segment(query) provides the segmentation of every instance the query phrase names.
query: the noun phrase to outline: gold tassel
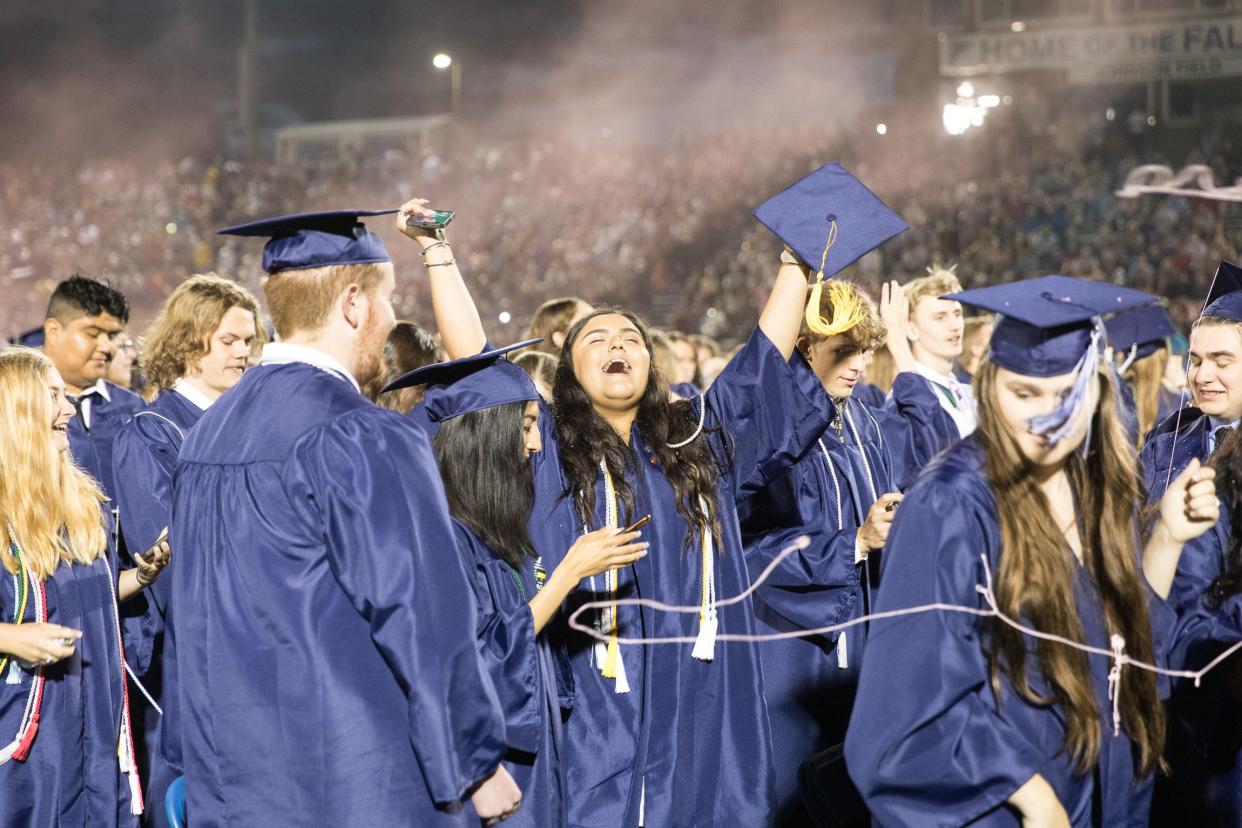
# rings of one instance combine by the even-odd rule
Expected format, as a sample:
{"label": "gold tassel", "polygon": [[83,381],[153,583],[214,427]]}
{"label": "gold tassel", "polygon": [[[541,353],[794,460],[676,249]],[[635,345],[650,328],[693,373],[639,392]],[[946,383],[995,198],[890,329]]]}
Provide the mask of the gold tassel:
{"label": "gold tassel", "polygon": [[615,634],[609,637],[606,657],[601,672],[603,677],[608,678],[617,678],[617,663],[620,657],[619,643]]}
{"label": "gold tassel", "polygon": [[805,311],[805,318],[808,328],[817,335],[828,337],[845,333],[864,320],[867,315],[865,308],[857,295],[843,284],[832,280],[828,285],[829,299],[833,309],[831,319],[824,318],[820,310],[825,285],[824,272],[828,252],[838,238],[838,227],[835,217],[829,216],[830,228],[815,281],[812,287]]}

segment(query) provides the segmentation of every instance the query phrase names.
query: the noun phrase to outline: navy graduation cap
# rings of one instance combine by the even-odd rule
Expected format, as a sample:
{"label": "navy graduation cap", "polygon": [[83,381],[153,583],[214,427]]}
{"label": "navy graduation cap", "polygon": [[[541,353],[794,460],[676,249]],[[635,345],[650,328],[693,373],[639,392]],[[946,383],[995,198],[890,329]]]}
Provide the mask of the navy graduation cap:
{"label": "navy graduation cap", "polygon": [[477,355],[421,367],[407,373],[387,384],[381,393],[417,385],[427,385],[424,401],[427,414],[432,421],[439,422],[472,412],[513,402],[539,400],[540,396],[531,380],[521,368],[503,357],[510,352],[539,343],[543,339],[531,339],[504,347],[485,350]]}
{"label": "navy graduation cap", "polygon": [[263,268],[267,273],[327,266],[378,263],[391,261],[382,240],[362,223],[358,218],[397,213],[396,209],[379,210],[348,210],[313,212],[287,215],[258,220],[219,230],[218,234],[268,238],[263,251]]}
{"label": "navy graduation cap", "polygon": [[1143,358],[1156,352],[1176,333],[1165,307],[1157,302],[1116,314],[1105,321],[1108,343],[1117,351],[1127,356],[1130,361]]}
{"label": "navy graduation cap", "polygon": [[1102,354],[1104,333],[1102,317],[1153,303],[1153,297],[1143,292],[1106,283],[1054,275],[949,294],[941,297],[999,314],[990,342],[989,358],[997,365],[1020,375],[1034,377],[1050,377],[1075,373],[1072,389],[1059,408],[1031,420],[1031,430],[1055,444],[1071,432],[1074,416],[1085,398],[1089,380],[1094,375]]}
{"label": "navy graduation cap", "polygon": [[859,309],[834,308],[834,320],[822,320],[818,312],[823,280],[838,273],[878,246],[907,229],[908,225],[861,182],[837,162],[818,169],[760,205],[754,212],[755,217],[785,243],[802,262],[816,272],[816,280],[807,310],[807,322],[812,331],[825,336],[838,335],[856,324]]}
{"label": "navy graduation cap", "polygon": [[1242,267],[1227,261],[1221,261],[1214,277],[1203,314],[1242,323]]}

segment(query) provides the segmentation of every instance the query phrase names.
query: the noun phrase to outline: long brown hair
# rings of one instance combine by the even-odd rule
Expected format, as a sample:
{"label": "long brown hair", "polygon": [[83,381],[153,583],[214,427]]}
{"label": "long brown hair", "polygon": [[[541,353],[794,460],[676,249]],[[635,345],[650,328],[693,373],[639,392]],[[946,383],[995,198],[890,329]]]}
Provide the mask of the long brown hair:
{"label": "long brown hair", "polygon": [[[999,608],[1011,618],[1023,618],[1037,629],[1079,642],[1085,638],[1075,599],[1076,567],[1021,449],[998,413],[996,365],[985,357],[975,378],[979,415],[978,432],[985,454],[985,472],[996,500],[1002,547],[994,589]],[[1066,471],[1077,498],[1083,549],[1081,562],[1098,591],[1109,633],[1123,636],[1129,656],[1152,664],[1154,651],[1137,550],[1136,506],[1140,492],[1135,452],[1122,427],[1110,372],[1099,370],[1100,400],[1091,418],[1090,442],[1086,458],[1077,449],[1068,456]],[[998,621],[992,625],[990,663],[992,688],[999,695],[1002,673],[1022,696],[1037,704],[1058,704],[1067,719],[1064,745],[1082,773],[1098,762],[1101,734],[1101,715],[1091,681],[1087,653],[1042,639],[1036,645],[1040,668],[1052,697],[1039,697],[1029,686],[1026,674],[1028,652],[1023,634]],[[1120,709],[1124,728],[1136,746],[1140,775],[1148,775],[1159,766],[1166,725],[1153,673],[1133,668],[1122,671]]]}
{"label": "long brown hair", "polygon": [[48,375],[54,364],[42,353],[26,348],[15,348],[0,354],[0,521],[0,530],[6,540],[0,550],[0,561],[11,574],[19,570],[7,543],[10,531],[23,551],[23,558],[37,578],[46,579],[63,562],[88,563],[105,554],[107,540],[100,504],[106,499],[92,479],[74,464],[71,455],[56,444],[51,428],[53,414]]}
{"label": "long brown hair", "polygon": [[[561,463],[567,479],[566,497],[573,497],[580,519],[589,526],[593,521],[596,485],[601,458],[607,466],[620,502],[620,517],[627,523],[634,519],[635,498],[625,479],[625,469],[633,468],[634,452],[605,420],[596,413],[590,399],[576,377],[572,355],[573,345],[589,320],[602,315],[621,314],[637,328],[649,353],[653,349],[649,327],[635,314],[618,308],[600,307],[570,328],[563,345],[553,387],[554,413],[561,449]],[[652,360],[646,389],[639,401],[635,423],[648,449],[656,456],[661,470],[676,494],[676,509],[691,529],[686,538],[687,548],[703,518],[700,503],[706,503],[708,521],[718,538],[720,528],[715,506],[715,489],[721,472],[707,440],[701,435],[681,448],[670,448],[668,443],[686,440],[697,429],[697,417],[690,400],[670,401],[669,385]]]}
{"label": "long brown hair", "polygon": [[1163,346],[1151,354],[1134,360],[1124,373],[1124,378],[1134,391],[1135,408],[1139,423],[1138,440],[1139,448],[1143,444],[1145,436],[1157,425],[1160,394],[1169,356],[1169,349]]}

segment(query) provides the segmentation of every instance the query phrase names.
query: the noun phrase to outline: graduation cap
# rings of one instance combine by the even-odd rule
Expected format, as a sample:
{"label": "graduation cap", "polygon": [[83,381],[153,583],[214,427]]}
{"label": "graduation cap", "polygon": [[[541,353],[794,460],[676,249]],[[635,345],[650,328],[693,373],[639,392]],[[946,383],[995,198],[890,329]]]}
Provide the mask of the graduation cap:
{"label": "graduation cap", "polygon": [[1074,416],[1085,397],[1088,383],[1100,361],[1105,333],[1101,317],[1151,304],[1154,297],[1143,292],[1106,283],[1061,276],[1045,276],[1018,282],[964,291],[940,297],[999,314],[990,342],[989,358],[999,366],[1023,376],[1048,377],[1076,373],[1071,391],[1056,411],[1031,419],[1032,430],[1055,444],[1070,432]]}
{"label": "graduation cap", "polygon": [[754,216],[783,241],[804,264],[816,271],[816,279],[807,308],[806,321],[812,331],[825,337],[845,332],[864,319],[867,311],[843,290],[830,290],[834,311],[832,320],[821,319],[819,311],[824,279],[835,275],[889,239],[908,229],[908,225],[861,182],[837,162],[822,167],[768,200],[755,210]]}
{"label": "graduation cap", "polygon": [[24,332],[10,339],[10,344],[18,346],[22,346],[37,349],[41,348],[44,343],[44,331],[42,326]]}
{"label": "graduation cap", "polygon": [[1117,351],[1127,355],[1127,364],[1155,353],[1161,347],[1176,333],[1166,309],[1158,302],[1119,313],[1104,321],[1109,344]]}
{"label": "graduation cap", "polygon": [[540,396],[533,383],[523,369],[504,358],[507,353],[539,343],[543,339],[532,339],[500,348],[488,349],[477,355],[421,367],[407,373],[387,384],[380,393],[426,384],[425,409],[431,421],[439,422],[472,412],[513,402],[539,400]]}
{"label": "graduation cap", "polygon": [[381,239],[360,221],[360,217],[397,213],[396,209],[380,210],[345,210],[301,213],[263,219],[219,230],[218,234],[268,238],[263,251],[263,268],[267,273],[327,266],[378,263],[391,261]]}
{"label": "graduation cap", "polygon": [[1242,267],[1227,261],[1221,261],[1214,277],[1203,314],[1242,323]]}

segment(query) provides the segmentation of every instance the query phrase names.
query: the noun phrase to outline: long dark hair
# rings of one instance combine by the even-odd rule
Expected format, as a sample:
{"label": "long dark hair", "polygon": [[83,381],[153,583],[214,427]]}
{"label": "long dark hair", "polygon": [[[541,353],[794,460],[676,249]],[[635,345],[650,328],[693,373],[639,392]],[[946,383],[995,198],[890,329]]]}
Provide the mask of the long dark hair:
{"label": "long dark hair", "polygon": [[513,402],[461,415],[441,423],[433,443],[451,514],[464,524],[513,567],[518,568],[523,554],[533,554],[529,533],[529,521],[534,498],[533,476],[525,453],[522,427],[526,402]]}
{"label": "long dark hair", "polygon": [[[985,451],[985,472],[996,501],[1002,545],[995,590],[999,608],[1011,618],[1023,617],[1035,628],[1076,641],[1083,641],[1083,630],[1075,599],[1076,567],[1065,551],[1065,541],[1015,439],[997,413],[997,366],[985,357],[975,376],[979,415],[979,437]],[[1099,402],[1091,417],[1091,440],[1085,460],[1077,449],[1067,459],[1067,473],[1077,497],[1082,536],[1082,563],[1098,590],[1108,632],[1124,637],[1128,656],[1153,664],[1154,649],[1136,548],[1138,542],[1135,507],[1140,492],[1135,455],[1121,422],[1110,370],[1098,371]],[[1021,696],[1037,704],[1059,704],[1066,721],[1065,747],[1081,772],[1095,766],[1100,752],[1101,714],[1091,685],[1087,653],[1042,639],[1036,645],[1040,670],[1046,679],[1051,698],[1038,697],[1027,682],[1027,646],[1022,634],[1004,623],[992,623],[990,665],[993,690],[998,693],[1002,673]],[[1146,776],[1159,766],[1166,725],[1154,674],[1133,668],[1122,672],[1120,709],[1125,730],[1136,745],[1139,774]]]}
{"label": "long dark hair", "polygon": [[[627,318],[639,332],[649,353],[653,345],[647,325],[636,315],[624,309],[600,307],[568,330],[557,368],[553,390],[555,420],[561,447],[561,464],[567,478],[565,497],[572,497],[582,522],[591,525],[595,509],[595,489],[601,458],[605,462],[620,501],[624,523],[634,520],[634,495],[625,480],[625,471],[633,467],[634,453],[610,425],[596,413],[589,397],[577,379],[571,351],[587,322],[599,316],[616,314]],[[673,449],[667,444],[683,441],[696,431],[698,419],[691,400],[670,401],[669,386],[652,361],[647,385],[638,403],[636,424],[646,446],[655,454],[663,474],[675,491],[677,511],[692,529],[685,541],[688,548],[695,528],[704,520],[699,501],[705,502],[712,530],[719,536],[719,522],[715,507],[715,489],[721,471],[707,441],[700,436],[681,448]]]}
{"label": "long dark hair", "polygon": [[1215,482],[1217,495],[1228,515],[1230,533],[1226,570],[1215,578],[1207,592],[1208,599],[1216,606],[1242,590],[1242,440],[1237,429],[1233,429],[1218,445],[1209,462],[1216,470]]}

